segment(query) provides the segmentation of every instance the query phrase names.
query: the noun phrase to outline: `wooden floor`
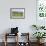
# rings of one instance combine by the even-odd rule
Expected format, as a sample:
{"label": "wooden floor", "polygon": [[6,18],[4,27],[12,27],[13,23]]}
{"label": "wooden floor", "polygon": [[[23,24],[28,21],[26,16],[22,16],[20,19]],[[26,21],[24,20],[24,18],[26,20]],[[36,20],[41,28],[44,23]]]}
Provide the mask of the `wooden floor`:
{"label": "wooden floor", "polygon": [[[15,46],[15,41],[14,43],[10,42],[10,44],[9,42],[7,46]],[[30,42],[30,46],[37,46],[37,43],[32,42],[31,44]],[[2,44],[0,41],[0,46],[4,46],[4,45],[3,41]],[[46,43],[42,44],[44,45],[40,45],[42,46],[46,46]],[[22,45],[21,44],[21,46],[22,46]],[[24,46],[25,46],[25,45],[24,44]]]}

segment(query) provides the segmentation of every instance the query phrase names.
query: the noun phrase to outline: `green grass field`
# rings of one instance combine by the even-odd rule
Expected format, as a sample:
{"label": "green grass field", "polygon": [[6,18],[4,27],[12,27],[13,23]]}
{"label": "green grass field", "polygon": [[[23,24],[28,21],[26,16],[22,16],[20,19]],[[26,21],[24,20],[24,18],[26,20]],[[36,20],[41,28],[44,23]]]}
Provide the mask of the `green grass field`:
{"label": "green grass field", "polygon": [[12,12],[12,15],[18,17],[19,17],[23,16],[23,12]]}

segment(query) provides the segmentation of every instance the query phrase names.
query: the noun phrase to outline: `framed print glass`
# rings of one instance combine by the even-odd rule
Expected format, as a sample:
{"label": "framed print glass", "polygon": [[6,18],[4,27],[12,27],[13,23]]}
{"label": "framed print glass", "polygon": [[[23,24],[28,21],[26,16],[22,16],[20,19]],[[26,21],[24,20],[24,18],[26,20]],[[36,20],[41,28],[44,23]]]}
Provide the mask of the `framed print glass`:
{"label": "framed print glass", "polygon": [[13,19],[24,19],[25,17],[25,8],[10,8],[10,18]]}

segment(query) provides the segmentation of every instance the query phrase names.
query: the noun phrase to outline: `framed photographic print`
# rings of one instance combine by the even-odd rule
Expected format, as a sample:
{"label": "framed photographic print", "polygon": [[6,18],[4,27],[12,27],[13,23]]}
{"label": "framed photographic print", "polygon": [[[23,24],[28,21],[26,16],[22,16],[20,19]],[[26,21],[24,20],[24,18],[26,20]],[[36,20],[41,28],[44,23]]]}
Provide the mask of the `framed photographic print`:
{"label": "framed photographic print", "polygon": [[46,18],[46,0],[37,0],[37,14],[39,18]]}
{"label": "framed photographic print", "polygon": [[42,26],[46,25],[45,23],[46,21],[46,0],[37,0],[36,3],[36,11],[37,9],[36,16],[36,24],[39,25],[44,25]]}
{"label": "framed photographic print", "polygon": [[13,19],[24,19],[25,17],[25,8],[10,8],[10,18]]}

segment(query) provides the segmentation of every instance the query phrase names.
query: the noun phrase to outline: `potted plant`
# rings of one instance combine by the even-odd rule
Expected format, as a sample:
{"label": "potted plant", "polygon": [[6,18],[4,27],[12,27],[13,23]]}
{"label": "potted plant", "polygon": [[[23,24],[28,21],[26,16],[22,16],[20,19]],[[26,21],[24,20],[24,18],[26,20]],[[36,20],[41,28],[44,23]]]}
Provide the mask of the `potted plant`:
{"label": "potted plant", "polygon": [[32,27],[36,29],[37,31],[38,29],[37,25],[32,25]]}
{"label": "potted plant", "polygon": [[41,29],[45,29],[45,26],[41,26],[33,25],[31,26],[37,30]]}
{"label": "potted plant", "polygon": [[38,42],[40,43],[40,41],[45,35],[46,37],[45,33],[46,34],[45,32],[35,32],[33,35],[36,37]]}
{"label": "potted plant", "polygon": [[41,26],[40,29],[45,29],[45,26]]}

